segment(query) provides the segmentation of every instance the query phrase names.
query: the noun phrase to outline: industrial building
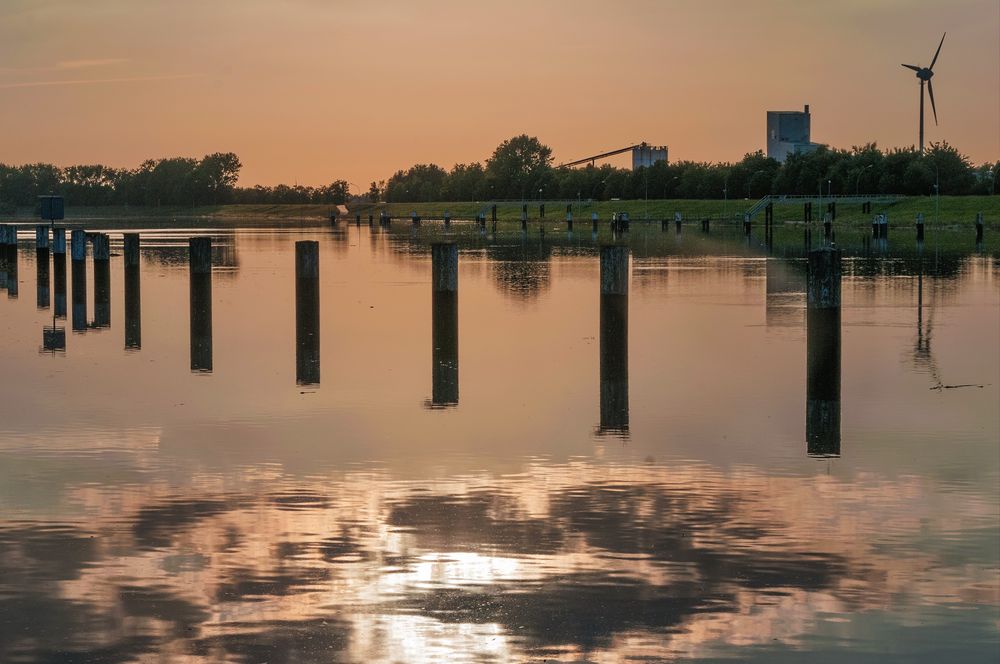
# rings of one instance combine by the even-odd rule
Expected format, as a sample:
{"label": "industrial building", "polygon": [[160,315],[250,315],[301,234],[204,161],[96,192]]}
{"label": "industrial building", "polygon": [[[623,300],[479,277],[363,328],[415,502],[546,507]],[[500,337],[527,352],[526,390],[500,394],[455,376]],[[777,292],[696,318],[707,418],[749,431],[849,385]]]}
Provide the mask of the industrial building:
{"label": "industrial building", "polygon": [[808,103],[802,111],[767,111],[767,156],[783,163],[790,154],[808,152],[816,149],[820,144],[811,142],[811,117]]}
{"label": "industrial building", "polygon": [[649,167],[656,163],[668,161],[668,146],[653,146],[644,142],[632,147],[632,169],[635,170],[641,167]]}

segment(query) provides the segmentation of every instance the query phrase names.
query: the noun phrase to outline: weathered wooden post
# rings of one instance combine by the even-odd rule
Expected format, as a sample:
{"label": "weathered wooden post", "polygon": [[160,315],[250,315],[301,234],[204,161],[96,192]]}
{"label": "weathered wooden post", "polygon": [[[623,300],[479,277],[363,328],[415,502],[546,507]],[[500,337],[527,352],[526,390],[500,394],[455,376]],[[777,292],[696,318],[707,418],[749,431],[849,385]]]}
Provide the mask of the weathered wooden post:
{"label": "weathered wooden post", "polygon": [[751,221],[749,213],[744,214],[743,225],[744,236],[749,237],[751,234]]}
{"label": "weathered wooden post", "polygon": [[131,350],[141,349],[141,294],[140,271],[140,238],[139,233],[123,233],[124,300],[124,318],[125,322],[124,341],[125,348]]}
{"label": "weathered wooden post", "polygon": [[620,245],[601,246],[600,256],[600,433],[627,434],[629,426],[628,371],[628,303],[629,281],[629,247]]}
{"label": "weathered wooden post", "polygon": [[889,225],[888,224],[888,214],[884,213],[880,213],[877,217],[879,224],[879,237],[884,240],[888,238]]}
{"label": "weathered wooden post", "polygon": [[806,423],[807,453],[811,456],[827,457],[840,455],[841,331],[841,250],[832,246],[809,251],[807,281],[807,398]]}
{"label": "weathered wooden post", "polygon": [[51,248],[53,254],[61,254],[65,256],[66,252],[66,229],[63,227],[54,227],[52,230],[52,235]]}
{"label": "weathered wooden post", "polygon": [[211,264],[212,242],[210,237],[197,237],[189,239],[190,318],[190,371],[210,373],[213,369],[212,297],[212,285]]}
{"label": "weathered wooden post", "polygon": [[456,405],[459,399],[458,317],[458,249],[455,243],[434,243],[431,247],[432,271],[432,407],[444,407]]}
{"label": "weathered wooden post", "polygon": [[299,385],[319,384],[320,380],[320,294],[319,271],[319,244],[315,241],[297,241],[295,245],[296,305],[296,380]]}
{"label": "weathered wooden post", "polygon": [[35,235],[36,249],[49,249],[49,226],[44,224],[40,224],[35,226]]}
{"label": "weathered wooden post", "polygon": [[924,217],[923,213],[918,213],[916,216],[916,241],[921,244],[924,240]]}
{"label": "weathered wooden post", "polygon": [[598,234],[598,225],[599,221],[598,217],[598,213],[596,211],[591,213],[592,229],[592,234]]}
{"label": "weathered wooden post", "polygon": [[522,207],[521,216],[520,223],[521,221],[521,230],[526,232],[527,228],[527,210],[526,205]]}
{"label": "weathered wooden post", "polygon": [[567,207],[566,216],[567,230],[572,232],[573,228],[573,219],[572,206],[570,203]]}
{"label": "weathered wooden post", "polygon": [[492,216],[491,221],[495,222],[496,220],[497,222],[497,205],[493,204],[491,208],[491,212]]}
{"label": "weathered wooden post", "polygon": [[73,230],[71,241],[71,270],[72,282],[71,301],[72,313],[71,326],[74,333],[81,333],[86,331],[88,327],[86,266],[85,257],[86,253],[85,234],[81,231]]}
{"label": "weathered wooden post", "polygon": [[824,237],[828,242],[831,236],[832,230],[832,215],[829,211],[824,215],[823,226],[824,233]]}
{"label": "weathered wooden post", "polygon": [[39,309],[47,309],[50,305],[50,278],[49,249],[46,247],[36,248],[36,307]]}
{"label": "weathered wooden post", "polygon": [[984,217],[983,212],[978,212],[976,218],[976,244],[980,246],[983,242],[984,230]]}
{"label": "weathered wooden post", "polygon": [[110,253],[109,235],[102,233],[94,233],[92,237],[92,250],[94,281],[94,316],[93,327],[98,328],[110,327],[111,322]]}
{"label": "weathered wooden post", "polygon": [[444,219],[444,226],[446,229],[450,227],[451,219],[450,211],[445,209],[443,221]]}
{"label": "weathered wooden post", "polygon": [[3,245],[0,249],[4,254],[3,259],[6,276],[6,286],[8,293],[8,298],[13,299],[17,299],[19,294],[19,257],[17,251],[17,227],[12,225],[6,227],[5,235]]}
{"label": "weathered wooden post", "polygon": [[681,212],[677,211],[674,215],[675,229],[676,234],[681,234],[682,224],[683,218]]}

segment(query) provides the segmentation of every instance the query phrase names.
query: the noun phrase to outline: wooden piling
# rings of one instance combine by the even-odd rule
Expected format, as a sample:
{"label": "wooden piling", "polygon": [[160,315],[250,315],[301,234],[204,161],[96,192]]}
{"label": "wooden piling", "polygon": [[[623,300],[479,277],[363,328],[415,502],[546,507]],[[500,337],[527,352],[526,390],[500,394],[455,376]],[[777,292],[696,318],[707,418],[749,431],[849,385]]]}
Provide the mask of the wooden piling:
{"label": "wooden piling", "polygon": [[35,227],[35,235],[36,249],[49,249],[49,225],[40,224]]}
{"label": "wooden piling", "polygon": [[82,229],[73,229],[71,233],[71,260],[75,262],[84,261],[86,257],[86,251],[87,233]]}
{"label": "wooden piling", "polygon": [[458,249],[455,243],[433,243],[431,247],[432,269],[432,406],[438,408],[452,406],[458,403],[459,388],[458,375]]}
{"label": "wooden piling", "polygon": [[66,255],[66,229],[63,227],[53,227],[52,232],[51,248],[53,254],[57,254]]}
{"label": "wooden piling", "polygon": [[141,294],[140,271],[140,237],[138,233],[124,233],[123,238],[124,294],[124,312],[125,326],[124,340],[125,348],[129,350],[137,350],[141,348]]}
{"label": "wooden piling", "polygon": [[296,305],[296,382],[301,385],[318,384],[320,380],[320,296],[319,273],[319,244],[315,241],[298,241],[295,245]]}
{"label": "wooden piling", "polygon": [[829,457],[840,455],[841,332],[841,252],[839,248],[826,247],[808,252],[807,291],[807,399],[806,422],[807,453],[811,456]]}
{"label": "wooden piling", "polygon": [[192,372],[211,373],[213,368],[212,299],[211,266],[212,241],[210,237],[197,237],[189,239],[190,318],[190,367]]}

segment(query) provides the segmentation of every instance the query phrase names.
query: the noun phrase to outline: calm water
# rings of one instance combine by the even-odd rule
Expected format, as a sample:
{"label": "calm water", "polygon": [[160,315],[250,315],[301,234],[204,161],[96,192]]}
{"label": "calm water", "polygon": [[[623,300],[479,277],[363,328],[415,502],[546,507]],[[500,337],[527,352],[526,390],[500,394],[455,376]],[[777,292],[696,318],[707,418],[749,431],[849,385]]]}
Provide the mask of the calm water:
{"label": "calm water", "polygon": [[[141,302],[125,297],[120,235],[113,231],[110,276],[67,266],[63,319],[56,265],[40,284],[34,244],[23,234],[13,287],[0,300],[0,661],[356,662],[569,661],[995,661],[1000,654],[1000,270],[995,254],[941,252],[844,260],[840,421],[811,421],[808,441],[806,317],[802,261],[769,259],[740,245],[641,228],[633,230],[627,336],[604,330],[612,346],[603,354],[598,260],[588,232],[569,241],[563,233],[493,242],[462,230],[457,328],[432,339],[433,321],[456,313],[432,305],[429,230],[348,228],[142,231]],[[294,241],[320,240],[319,363],[297,362]],[[214,246],[211,292],[191,288],[186,238],[210,233]],[[190,298],[207,303],[191,314]]]}

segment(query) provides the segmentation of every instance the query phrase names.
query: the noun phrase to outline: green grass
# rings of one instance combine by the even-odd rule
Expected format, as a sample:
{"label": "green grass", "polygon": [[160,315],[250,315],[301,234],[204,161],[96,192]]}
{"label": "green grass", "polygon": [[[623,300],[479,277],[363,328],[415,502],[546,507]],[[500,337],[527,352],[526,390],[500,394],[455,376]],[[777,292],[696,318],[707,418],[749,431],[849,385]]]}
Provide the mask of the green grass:
{"label": "green grass", "polygon": [[[744,213],[755,201],[733,200],[726,203],[720,200],[643,200],[587,202],[573,204],[574,219],[578,222],[589,222],[594,211],[601,220],[608,220],[614,212],[628,212],[632,220],[674,218],[675,212],[680,212],[686,221],[696,221],[708,216],[716,220],[726,219],[738,224]],[[440,203],[395,203],[383,205],[362,205],[351,208],[351,214],[375,214],[384,209],[395,218],[406,219],[414,211],[424,219],[440,219],[447,209],[454,218],[474,218],[479,212],[486,212],[489,220],[491,203]],[[1000,228],[1000,196],[978,196],[956,197],[941,196],[940,201],[940,221],[944,224],[974,223],[977,212],[984,211],[986,227]],[[873,204],[872,213],[886,212],[892,225],[913,224],[917,213],[923,213],[927,224],[935,223],[935,197],[908,197],[890,205]],[[837,211],[837,224],[870,224],[872,215],[862,213],[860,204],[839,204]],[[802,222],[803,206],[801,201],[791,203],[776,202],[774,209],[776,223]],[[498,221],[518,221],[521,215],[521,202],[497,203]],[[560,221],[565,219],[565,203],[546,203],[546,221]],[[533,221],[538,220],[538,203],[532,201],[528,206],[528,218]],[[814,221],[823,218],[818,205],[814,203]],[[762,212],[754,220],[762,223]]]}
{"label": "green grass", "polygon": [[[67,207],[67,221],[141,219],[199,221],[223,224],[251,224],[326,220],[336,207],[328,204],[243,204],[191,207]],[[579,223],[588,223],[593,212],[604,222],[615,212],[628,212],[633,221],[671,219],[679,211],[687,222],[695,222],[705,217],[739,223],[744,212],[756,201],[741,200],[674,200],[642,200],[587,202],[573,203],[574,219]],[[407,219],[413,210],[424,219],[440,219],[447,209],[455,219],[471,219],[481,212],[489,213],[492,202],[433,202],[429,203],[397,203],[382,205],[363,204],[351,207],[350,216],[361,214],[364,218],[385,209],[396,219]],[[1000,196],[973,196],[957,197],[941,196],[939,224],[961,226],[974,223],[976,212],[983,211],[988,230],[1000,229]],[[873,213],[886,212],[893,227],[912,225],[917,213],[924,213],[927,225],[936,224],[935,197],[906,197],[891,205],[873,204]],[[870,225],[871,215],[861,213],[861,205],[840,203],[837,212],[837,225]],[[775,220],[780,224],[801,222],[803,217],[802,201],[775,204]],[[521,213],[521,202],[497,202],[499,221],[519,221]],[[547,202],[545,222],[559,222],[565,219],[565,203]],[[33,221],[35,212],[23,207],[12,217],[13,221]],[[538,221],[538,202],[529,202],[528,207],[529,220]],[[814,220],[819,221],[823,217],[819,206],[814,203]],[[755,224],[763,220],[762,213],[755,218]]]}

